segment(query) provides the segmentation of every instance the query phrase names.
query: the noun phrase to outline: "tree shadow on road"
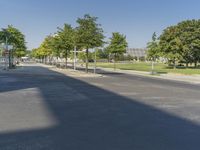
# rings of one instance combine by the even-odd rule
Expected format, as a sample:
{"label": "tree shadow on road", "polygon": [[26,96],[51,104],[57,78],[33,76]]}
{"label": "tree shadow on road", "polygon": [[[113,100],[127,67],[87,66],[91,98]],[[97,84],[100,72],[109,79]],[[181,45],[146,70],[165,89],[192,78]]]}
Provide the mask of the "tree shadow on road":
{"label": "tree shadow on road", "polygon": [[[47,73],[51,71],[51,75],[44,75],[25,73],[14,74],[16,73],[2,74],[2,79],[8,78],[5,81],[1,80],[2,84],[0,88],[0,93],[33,88],[39,89],[42,95],[42,98],[49,111],[56,117],[57,123],[55,126],[35,129],[30,129],[22,131],[14,131],[1,133],[1,125],[0,128],[0,149],[3,150],[84,150],[191,150],[198,149],[200,146],[199,140],[200,136],[200,127],[199,125],[174,115],[165,112],[139,102],[137,100],[121,96],[117,94],[89,84],[83,81],[57,73],[55,74],[50,70],[43,68]],[[28,101],[29,97],[24,97]],[[0,104],[2,99],[0,97]]]}

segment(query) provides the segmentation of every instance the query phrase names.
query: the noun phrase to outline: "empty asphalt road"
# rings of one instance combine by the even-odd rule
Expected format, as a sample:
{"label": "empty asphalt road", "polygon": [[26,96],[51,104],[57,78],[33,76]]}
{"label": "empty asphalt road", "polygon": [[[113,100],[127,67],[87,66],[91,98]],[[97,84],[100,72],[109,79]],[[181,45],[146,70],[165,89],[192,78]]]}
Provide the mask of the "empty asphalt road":
{"label": "empty asphalt road", "polygon": [[0,72],[0,150],[196,150],[200,149],[200,86],[170,81],[116,73],[104,73],[104,77],[77,76],[73,77],[72,75],[67,76],[36,64],[30,64],[18,70],[9,72]]}

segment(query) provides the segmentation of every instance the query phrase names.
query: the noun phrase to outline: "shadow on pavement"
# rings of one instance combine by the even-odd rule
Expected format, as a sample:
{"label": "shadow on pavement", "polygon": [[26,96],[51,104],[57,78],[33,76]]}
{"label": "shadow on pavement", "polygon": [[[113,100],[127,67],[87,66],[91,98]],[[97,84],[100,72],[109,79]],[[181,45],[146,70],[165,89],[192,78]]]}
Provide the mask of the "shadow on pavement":
{"label": "shadow on pavement", "polygon": [[[140,103],[133,99],[128,98],[88,84],[80,80],[59,74],[44,68],[35,68],[44,70],[47,74],[45,75],[22,73],[18,74],[12,73],[0,75],[1,79],[0,93],[33,88],[39,89],[43,100],[48,109],[55,117],[57,121],[57,125],[49,127],[34,129],[28,129],[23,131],[1,132],[1,125],[0,128],[0,149],[3,150],[84,150],[197,150],[200,146],[199,140],[200,136],[200,126],[194,123],[154,108],[150,106]],[[23,97],[28,101],[29,101],[29,97]],[[51,75],[47,75],[49,72],[53,73]],[[2,99],[0,97],[0,104]]]}

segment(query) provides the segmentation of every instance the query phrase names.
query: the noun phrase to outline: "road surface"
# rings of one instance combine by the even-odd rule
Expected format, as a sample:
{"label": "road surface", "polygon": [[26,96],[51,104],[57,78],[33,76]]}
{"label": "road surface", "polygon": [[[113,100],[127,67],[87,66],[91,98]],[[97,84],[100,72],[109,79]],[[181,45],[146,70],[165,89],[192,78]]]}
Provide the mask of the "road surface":
{"label": "road surface", "polygon": [[108,73],[104,72],[105,77],[95,77],[67,76],[36,64],[30,64],[16,71],[5,73],[0,73],[0,150],[99,150],[196,150],[200,148],[200,98],[200,85],[193,85],[184,83],[144,77],[115,73]]}

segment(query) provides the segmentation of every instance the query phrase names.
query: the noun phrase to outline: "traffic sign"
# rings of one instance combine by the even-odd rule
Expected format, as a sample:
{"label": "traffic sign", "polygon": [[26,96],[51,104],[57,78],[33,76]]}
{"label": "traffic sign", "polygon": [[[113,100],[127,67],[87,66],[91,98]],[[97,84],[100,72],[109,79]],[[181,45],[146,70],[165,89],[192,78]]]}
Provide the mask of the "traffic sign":
{"label": "traffic sign", "polygon": [[8,50],[12,50],[13,49],[13,45],[8,45],[6,46],[5,44],[1,44],[0,47],[1,49]]}

